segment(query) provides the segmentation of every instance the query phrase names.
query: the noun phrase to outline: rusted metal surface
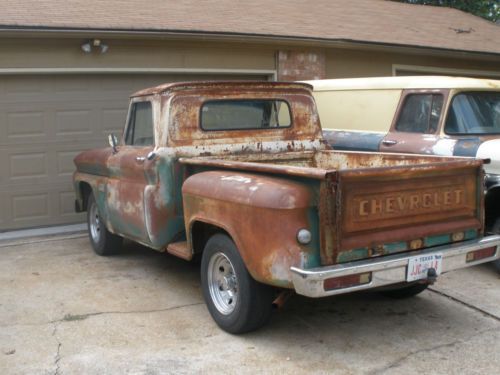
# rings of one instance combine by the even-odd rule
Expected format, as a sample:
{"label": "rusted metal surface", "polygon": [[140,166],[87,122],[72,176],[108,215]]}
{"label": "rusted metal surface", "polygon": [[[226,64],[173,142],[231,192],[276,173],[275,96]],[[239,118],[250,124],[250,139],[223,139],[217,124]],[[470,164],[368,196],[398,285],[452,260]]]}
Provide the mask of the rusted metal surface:
{"label": "rusted metal surface", "polygon": [[203,90],[215,90],[217,91],[229,89],[235,93],[241,93],[244,95],[250,91],[260,92],[271,89],[277,89],[283,91],[294,89],[304,90],[305,89],[309,91],[312,90],[312,86],[306,83],[286,82],[274,82],[270,85],[268,82],[258,81],[188,81],[186,82],[182,82],[168,83],[145,89],[138,91],[131,95],[131,97],[148,96],[159,94],[168,94],[170,95],[175,92],[184,91],[192,91],[199,92]]}
{"label": "rusted metal surface", "polygon": [[[450,163],[432,168],[415,166],[401,169],[397,175],[382,173],[375,169],[364,173],[340,172],[338,178],[338,189],[342,190],[341,205],[341,223],[338,246],[338,252],[365,247],[369,249],[371,254],[384,255],[384,251],[377,251],[390,239],[394,242],[407,242],[439,234],[459,232],[471,229],[482,230],[482,216],[478,215],[477,208],[482,206],[482,194],[478,194],[478,181],[482,175],[481,163],[475,160],[471,165],[475,164],[476,168],[466,168],[462,165],[454,165]],[[412,247],[407,245],[406,251]]]}
{"label": "rusted metal surface", "polygon": [[[167,84],[135,94],[131,102],[151,100],[154,116],[155,147],[126,146],[122,140],[116,154],[110,148],[85,152],[76,157],[75,190],[82,206],[86,185],[93,192],[101,214],[109,230],[158,250],[166,250],[187,260],[193,256],[196,223],[203,223],[227,232],[234,241],[249,271],[256,280],[280,287],[292,287],[290,266],[305,269],[367,257],[405,251],[419,238],[426,247],[461,237],[455,233],[462,230],[466,239],[480,235],[482,228],[481,161],[409,155],[339,152],[329,150],[323,142],[319,121],[309,86],[285,83],[209,83]],[[204,101],[219,99],[250,99],[284,100],[290,105],[292,116],[292,127],[250,130],[203,131],[199,125],[200,110]],[[297,231],[307,228],[313,236],[310,243],[302,246],[297,240]],[[416,208],[413,196],[418,196],[420,206]],[[154,151],[151,160],[145,156]]]}
{"label": "rusted metal surface", "polygon": [[[184,213],[186,222],[186,228],[192,228],[193,224],[198,221],[219,226],[231,236],[238,248],[248,270],[256,280],[279,286],[290,286],[291,280],[289,269],[292,265],[302,264],[307,268],[319,263],[315,247],[300,245],[296,240],[297,232],[303,228],[312,228],[315,224],[312,218],[315,207],[314,185],[307,181],[299,182],[284,178],[227,170],[229,171],[210,171],[197,173],[187,179],[183,186]],[[318,243],[315,238],[312,243]]]}
{"label": "rusted metal surface", "polygon": [[[228,86],[215,84],[207,86],[183,87],[180,91],[173,91],[167,95],[163,96],[163,108],[169,112],[163,115],[169,119],[167,146],[172,147],[179,147],[186,146],[200,149],[199,155],[207,154],[214,152],[209,150],[201,151],[208,146],[221,146],[215,152],[223,152],[228,145],[241,145],[241,149],[237,151],[233,149],[231,153],[248,153],[251,148],[250,144],[256,144],[258,152],[274,152],[272,142],[286,142],[288,151],[294,151],[307,150],[307,145],[303,145],[303,141],[320,140],[321,132],[318,115],[314,108],[314,102],[307,86],[292,84],[280,84],[276,86],[267,84],[250,85],[241,91],[242,83]],[[204,102],[221,98],[228,99],[267,99],[282,100],[289,104],[292,114],[292,123],[291,127],[251,130],[203,131],[200,126],[200,109]]]}

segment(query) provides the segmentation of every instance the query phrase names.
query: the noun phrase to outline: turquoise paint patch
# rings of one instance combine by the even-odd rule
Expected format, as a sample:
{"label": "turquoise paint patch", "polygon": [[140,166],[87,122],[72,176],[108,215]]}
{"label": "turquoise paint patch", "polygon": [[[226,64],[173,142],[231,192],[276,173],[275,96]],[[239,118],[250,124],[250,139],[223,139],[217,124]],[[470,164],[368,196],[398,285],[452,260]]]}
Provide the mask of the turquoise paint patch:
{"label": "turquoise paint patch", "polygon": [[307,245],[300,246],[307,249],[306,264],[304,264],[304,269],[313,268],[321,266],[320,243],[319,234],[320,230],[319,219],[319,214],[316,207],[314,206],[309,208],[307,212],[307,216],[309,224],[309,228],[305,228],[310,230],[312,234],[312,238],[311,242]]}
{"label": "turquoise paint patch", "polygon": [[437,246],[445,244],[450,243],[452,242],[450,234],[448,233],[449,234],[440,235],[425,237],[424,240],[424,247],[430,247]]}
{"label": "turquoise paint patch", "polygon": [[389,254],[390,254],[407,250],[407,246],[406,242],[396,242],[394,243],[385,244],[384,247],[384,253]]}
{"label": "turquoise paint patch", "polygon": [[[176,158],[169,156],[163,156],[158,158],[154,167],[149,175],[146,175],[149,184],[159,187],[155,192],[159,201],[162,201],[162,207],[156,212],[150,212],[151,216],[159,215],[167,219],[165,225],[154,233],[151,233],[152,237],[150,239],[154,248],[162,248],[175,239],[177,239],[180,233],[185,232],[182,199],[182,187],[184,171],[184,167],[178,162]],[[154,205],[151,209],[155,210]]]}
{"label": "turquoise paint patch", "polygon": [[478,237],[478,235],[477,230],[473,229],[465,231],[465,235],[464,239],[467,240],[474,239]]}
{"label": "turquoise paint patch", "polygon": [[[367,248],[359,248],[340,253],[337,258],[337,263],[342,263],[362,259],[368,258],[369,252]],[[433,247],[452,243],[451,237],[451,233],[432,236],[424,238],[424,248]],[[395,243],[384,244],[384,255],[407,251],[411,249],[408,248],[407,242],[393,242]],[[477,230],[471,229],[464,232],[464,240],[476,239],[478,236]]]}
{"label": "turquoise paint patch", "polygon": [[357,260],[364,259],[369,257],[369,252],[368,248],[358,248],[352,250],[341,252],[337,257],[337,261],[338,263],[342,263]]}

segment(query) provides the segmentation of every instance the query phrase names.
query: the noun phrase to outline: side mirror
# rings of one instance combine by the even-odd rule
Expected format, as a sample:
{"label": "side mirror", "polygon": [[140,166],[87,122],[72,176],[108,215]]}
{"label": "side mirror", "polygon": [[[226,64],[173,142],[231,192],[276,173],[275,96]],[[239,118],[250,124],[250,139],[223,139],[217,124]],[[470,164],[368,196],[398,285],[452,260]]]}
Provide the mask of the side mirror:
{"label": "side mirror", "polygon": [[113,153],[115,153],[119,150],[117,150],[118,140],[115,134],[109,134],[108,137],[108,142],[110,146],[113,150]]}

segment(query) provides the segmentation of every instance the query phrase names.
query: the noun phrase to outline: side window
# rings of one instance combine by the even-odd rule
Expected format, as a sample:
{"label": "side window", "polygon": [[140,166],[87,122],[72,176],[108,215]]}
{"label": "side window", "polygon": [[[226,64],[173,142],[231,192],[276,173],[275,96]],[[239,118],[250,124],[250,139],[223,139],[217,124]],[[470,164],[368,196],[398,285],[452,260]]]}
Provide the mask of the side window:
{"label": "side window", "polygon": [[137,102],[132,105],[125,141],[125,145],[145,146],[154,145],[154,133],[153,126],[152,107],[151,103],[146,101],[147,102]]}
{"label": "side window", "polygon": [[404,103],[395,127],[396,130],[402,132],[429,134],[435,133],[437,129],[443,105],[443,96],[439,94],[413,94],[407,96]]}

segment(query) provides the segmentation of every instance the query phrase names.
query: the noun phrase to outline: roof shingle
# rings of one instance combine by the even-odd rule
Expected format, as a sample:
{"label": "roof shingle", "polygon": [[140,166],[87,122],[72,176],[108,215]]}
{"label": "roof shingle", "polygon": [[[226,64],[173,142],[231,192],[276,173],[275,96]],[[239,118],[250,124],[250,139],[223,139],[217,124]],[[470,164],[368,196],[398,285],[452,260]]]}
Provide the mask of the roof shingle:
{"label": "roof shingle", "polygon": [[105,30],[176,32],[198,32],[220,34],[256,35],[270,37],[285,37],[348,41],[431,48],[494,54],[500,54],[500,26],[469,14],[450,8],[414,5],[382,0],[317,0],[310,2],[299,0],[255,0],[251,1],[235,0],[145,0],[1,0],[0,27],[12,29],[23,28],[80,29]]}

